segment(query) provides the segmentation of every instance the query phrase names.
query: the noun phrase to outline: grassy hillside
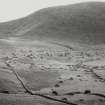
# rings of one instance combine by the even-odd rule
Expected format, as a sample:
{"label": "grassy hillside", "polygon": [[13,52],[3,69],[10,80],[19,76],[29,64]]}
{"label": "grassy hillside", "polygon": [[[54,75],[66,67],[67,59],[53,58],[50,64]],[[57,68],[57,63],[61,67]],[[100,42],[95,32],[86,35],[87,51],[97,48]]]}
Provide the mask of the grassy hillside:
{"label": "grassy hillside", "polygon": [[52,40],[56,40],[56,41],[60,40],[68,42],[72,41],[85,43],[92,44],[96,44],[105,43],[105,38],[104,40],[105,32],[105,13],[104,15],[105,9],[105,3],[101,2],[89,2],[85,3],[82,3],[74,4],[66,6],[52,7],[43,9],[36,12],[24,18],[16,20],[10,22],[2,23],[0,25],[0,37],[2,38],[12,36],[18,36],[23,38],[36,39]]}

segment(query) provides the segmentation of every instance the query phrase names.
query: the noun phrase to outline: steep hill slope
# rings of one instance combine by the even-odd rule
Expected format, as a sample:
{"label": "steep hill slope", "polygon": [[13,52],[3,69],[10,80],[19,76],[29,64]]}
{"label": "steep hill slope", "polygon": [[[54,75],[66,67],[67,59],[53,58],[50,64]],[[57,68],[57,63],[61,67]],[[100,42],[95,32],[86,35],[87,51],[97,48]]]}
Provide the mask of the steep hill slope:
{"label": "steep hill slope", "polygon": [[105,3],[101,2],[85,2],[87,3],[82,3],[74,4],[66,6],[62,6],[46,8],[38,11],[24,18],[9,22],[3,23],[0,24],[0,37],[2,38],[7,37],[11,37],[18,36],[24,38],[34,39],[38,39],[58,41],[62,41],[71,42],[69,41],[75,42],[93,44],[100,44],[105,43],[105,37],[104,39],[105,33]]}

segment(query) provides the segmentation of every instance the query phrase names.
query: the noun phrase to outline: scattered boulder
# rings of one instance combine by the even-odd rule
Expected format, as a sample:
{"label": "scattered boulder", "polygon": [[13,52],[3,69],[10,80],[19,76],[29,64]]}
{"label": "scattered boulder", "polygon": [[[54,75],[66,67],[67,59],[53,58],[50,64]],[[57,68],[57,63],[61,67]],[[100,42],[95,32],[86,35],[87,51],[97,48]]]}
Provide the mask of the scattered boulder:
{"label": "scattered boulder", "polygon": [[84,94],[90,94],[91,92],[91,90],[86,90],[85,89]]}

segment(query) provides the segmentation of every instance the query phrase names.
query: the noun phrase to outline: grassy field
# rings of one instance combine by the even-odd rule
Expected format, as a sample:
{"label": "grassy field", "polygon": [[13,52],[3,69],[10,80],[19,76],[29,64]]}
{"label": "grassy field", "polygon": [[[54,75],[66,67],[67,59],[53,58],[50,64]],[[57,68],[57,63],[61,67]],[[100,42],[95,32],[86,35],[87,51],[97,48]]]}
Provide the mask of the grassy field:
{"label": "grassy field", "polygon": [[[6,46],[6,48],[1,46],[0,55],[0,87],[0,99],[0,104],[3,105],[32,105],[36,104],[41,105],[61,105],[62,101],[61,103],[41,97],[29,95],[24,88],[14,73],[11,69],[11,68],[17,73],[19,77],[27,88],[34,93],[38,93],[52,97],[57,99],[75,103],[75,104],[80,105],[96,105],[98,104],[103,105],[105,102],[105,90],[103,87],[105,86],[104,81],[104,57],[105,59],[104,51],[104,47],[101,48],[101,50],[97,48],[87,47],[79,46],[77,50],[70,49],[57,45],[49,44],[49,47],[47,43],[48,42],[41,44],[37,46],[38,42],[37,43],[34,47],[30,46],[27,47],[23,45],[24,46],[16,45],[11,45],[11,47]],[[4,51],[5,55],[3,53]],[[88,92],[90,93],[85,93]]]}

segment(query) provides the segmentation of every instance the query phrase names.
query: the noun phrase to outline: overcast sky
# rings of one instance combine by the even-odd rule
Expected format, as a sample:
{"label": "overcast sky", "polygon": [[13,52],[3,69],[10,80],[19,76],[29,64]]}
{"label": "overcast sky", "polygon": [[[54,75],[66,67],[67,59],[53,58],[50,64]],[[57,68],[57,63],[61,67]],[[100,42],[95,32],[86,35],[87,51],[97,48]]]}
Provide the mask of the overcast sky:
{"label": "overcast sky", "polygon": [[26,16],[27,15],[32,13],[33,12],[45,7],[48,7],[58,5],[64,5],[78,2],[91,1],[104,1],[105,3],[105,0],[0,0],[0,22],[8,21],[14,19]]}

